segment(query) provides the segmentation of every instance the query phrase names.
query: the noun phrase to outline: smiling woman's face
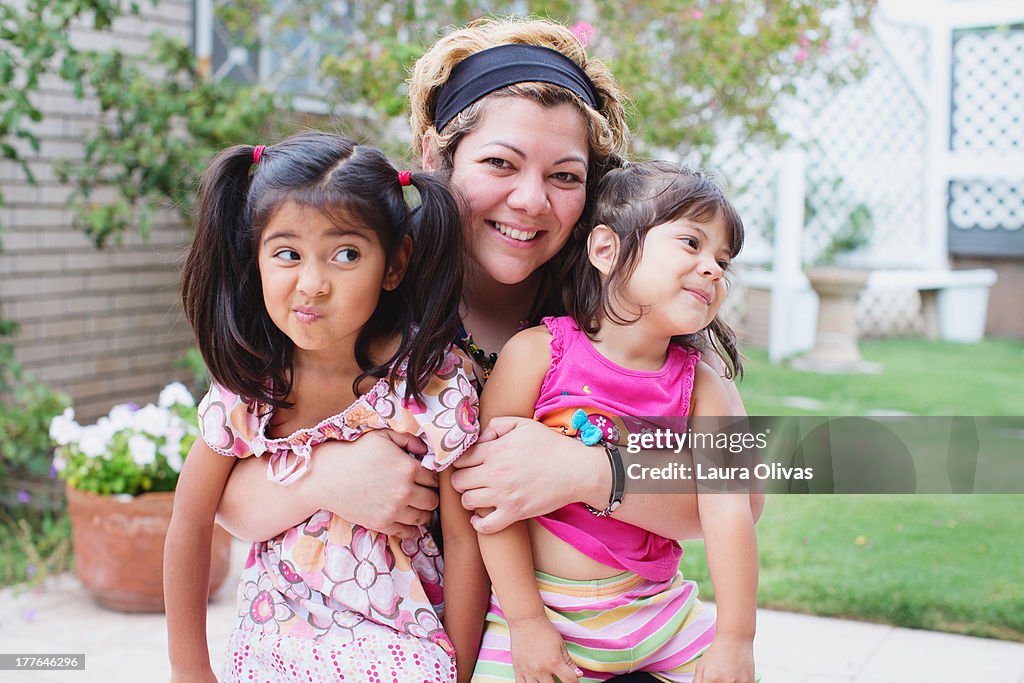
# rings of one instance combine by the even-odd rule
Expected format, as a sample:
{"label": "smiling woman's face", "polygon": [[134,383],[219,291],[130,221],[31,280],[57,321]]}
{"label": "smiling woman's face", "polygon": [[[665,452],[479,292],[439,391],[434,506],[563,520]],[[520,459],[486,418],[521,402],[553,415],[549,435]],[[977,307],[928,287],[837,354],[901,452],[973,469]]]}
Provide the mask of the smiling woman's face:
{"label": "smiling woman's face", "polygon": [[460,140],[453,157],[452,180],[466,201],[469,211],[465,228],[467,247],[474,272],[501,284],[512,285],[524,282],[565,245],[585,206],[589,150],[586,124],[581,114],[569,103],[547,108],[522,97],[494,98],[487,105],[479,125]]}

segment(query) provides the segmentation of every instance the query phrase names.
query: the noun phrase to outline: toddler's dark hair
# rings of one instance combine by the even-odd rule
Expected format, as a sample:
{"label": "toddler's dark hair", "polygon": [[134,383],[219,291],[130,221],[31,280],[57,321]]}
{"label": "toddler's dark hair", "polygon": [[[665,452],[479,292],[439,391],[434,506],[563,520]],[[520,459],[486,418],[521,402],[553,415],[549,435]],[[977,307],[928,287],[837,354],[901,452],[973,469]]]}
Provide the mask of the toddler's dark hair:
{"label": "toddler's dark hair", "polygon": [[[592,337],[599,331],[601,321],[608,319],[624,324],[635,322],[639,316],[627,320],[613,305],[610,294],[629,280],[640,260],[647,231],[659,225],[680,219],[706,223],[721,215],[726,225],[731,259],[738,254],[743,245],[744,231],[742,220],[718,183],[708,174],[666,161],[651,161],[631,164],[609,171],[598,187],[589,226],[607,225],[619,238],[618,259],[606,278],[590,263],[585,239],[576,250],[571,262],[572,273],[562,291],[566,309],[582,330]],[[724,361],[728,377],[742,376],[742,362],[737,349],[736,334],[717,315],[705,330],[673,338],[673,343],[703,351],[713,349]]]}
{"label": "toddler's dark hair", "polygon": [[[394,291],[382,291],[376,308],[357,338],[355,354],[362,373],[352,385],[358,396],[360,383],[368,377],[383,377],[407,359],[407,397],[418,397],[430,374],[440,365],[459,330],[458,304],[463,283],[461,208],[444,181],[427,172],[412,172],[411,183],[419,192],[422,204],[415,218],[405,200],[397,172],[381,151],[329,132],[308,132],[294,135],[264,150],[254,166],[254,146],[233,146],[217,155],[204,173],[194,219],[195,237],[182,272],[182,297],[185,314],[196,335],[200,351],[214,380],[243,398],[285,408],[292,388],[293,342],[273,324],[264,304],[258,264],[258,241],[262,231],[283,202],[293,202],[316,210],[342,225],[356,221],[379,236],[388,268],[407,235],[413,236],[413,250],[405,277]],[[401,333],[401,342],[393,357],[377,365],[370,360],[368,351],[374,341]]]}

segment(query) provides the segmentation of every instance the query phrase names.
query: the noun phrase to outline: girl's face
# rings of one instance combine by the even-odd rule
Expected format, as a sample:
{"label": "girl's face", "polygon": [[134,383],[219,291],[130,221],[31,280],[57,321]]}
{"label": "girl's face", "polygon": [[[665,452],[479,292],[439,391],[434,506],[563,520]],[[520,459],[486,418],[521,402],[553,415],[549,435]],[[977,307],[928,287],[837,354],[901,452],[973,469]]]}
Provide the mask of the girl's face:
{"label": "girl's face", "polygon": [[488,103],[479,126],[460,140],[453,158],[452,180],[468,203],[469,211],[465,234],[471,262],[478,272],[502,284],[520,284],[548,261],[565,245],[585,206],[589,148],[586,124],[581,114],[569,103],[547,109],[527,98],[497,98]]}
{"label": "girl's face", "polygon": [[258,263],[265,306],[273,323],[296,345],[296,353],[347,349],[353,346],[360,330],[370,318],[377,304],[382,289],[393,289],[400,282],[409,251],[403,248],[391,268],[386,267],[384,250],[375,232],[357,223],[340,225],[314,208],[286,201],[275,212],[260,236],[258,246]]}
{"label": "girl's face", "polygon": [[705,328],[712,322],[725,299],[727,287],[723,276],[731,259],[728,227],[719,213],[708,223],[679,218],[657,226],[647,232],[642,245],[642,254],[635,270],[623,287],[619,297],[623,310],[636,311],[638,305],[643,307],[644,315],[640,322],[660,334],[668,336],[689,334]]}

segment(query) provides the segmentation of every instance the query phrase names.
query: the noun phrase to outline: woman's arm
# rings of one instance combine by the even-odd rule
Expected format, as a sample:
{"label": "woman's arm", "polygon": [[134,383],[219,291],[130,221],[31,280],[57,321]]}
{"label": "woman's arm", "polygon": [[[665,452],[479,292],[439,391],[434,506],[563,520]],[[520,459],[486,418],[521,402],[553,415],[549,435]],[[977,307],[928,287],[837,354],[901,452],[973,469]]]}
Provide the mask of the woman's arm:
{"label": "woman's arm", "polygon": [[[583,502],[601,510],[608,505],[612,482],[608,459],[602,446],[586,446],[579,440],[567,438],[532,420],[513,417],[500,417],[493,420],[473,450],[454,464],[459,469],[453,476],[453,485],[463,493],[462,502],[467,509],[494,509],[485,516],[476,516],[471,520],[479,533],[495,533],[514,521],[543,515],[573,502]],[[627,479],[624,500],[614,514],[616,518],[669,538],[683,539],[700,538],[700,528],[695,497],[634,493]],[[626,468],[631,462],[629,454],[620,449]]]}
{"label": "woman's arm", "polygon": [[[709,487],[698,486],[698,510],[703,531],[708,566],[716,597],[716,637],[698,665],[697,679],[705,682],[730,681],[754,683],[753,639],[755,631],[758,576],[758,556],[756,536],[747,492],[721,492]],[[730,401],[724,382],[712,369],[699,363],[695,380],[691,414],[695,416],[729,416]]]}
{"label": "woman's arm", "polygon": [[481,555],[476,533],[469,521],[470,514],[461,506],[460,495],[450,486],[451,467],[440,474],[440,512],[444,545],[444,626],[456,649],[456,668],[459,683],[468,682],[471,678],[479,651],[488,601],[490,585]]}
{"label": "woman's arm", "polygon": [[275,536],[307,519],[320,509],[325,509],[353,523],[391,535],[409,539],[418,535],[417,525],[428,523],[438,503],[436,474],[420,466],[406,451],[422,455],[427,449],[417,437],[388,430],[378,430],[367,433],[354,442],[330,441],[315,447],[310,463],[310,471],[290,486],[283,486],[267,479],[265,458],[246,458],[237,464],[227,482],[218,512],[218,522],[236,537],[252,541],[264,540]]}
{"label": "woman's arm", "polygon": [[[457,461],[452,483],[463,495],[463,506],[472,510],[494,510],[485,516],[474,516],[472,522],[479,533],[494,533],[514,521],[543,515],[573,502],[583,502],[602,510],[608,505],[612,483],[611,472],[606,454],[601,446],[588,447],[578,440],[567,439],[533,420],[516,417],[498,417],[482,432],[480,440],[471,452]],[[668,538],[681,539],[700,539],[702,534],[695,495],[670,496],[654,493],[631,492],[631,482],[627,479],[624,500],[615,513],[616,518]],[[724,382],[728,415],[746,415],[734,382]],[[763,492],[755,491],[750,493],[750,508],[755,522],[760,518],[764,503]],[[620,449],[627,470],[634,456]],[[721,360],[712,354],[711,360],[721,365]]]}
{"label": "woman's arm", "polygon": [[173,512],[164,548],[164,601],[166,606],[169,654],[172,670],[172,682],[216,681],[211,667],[206,634],[206,609],[208,600],[212,535],[217,505],[235,458],[216,454],[200,438],[195,441],[185,460],[176,489]]}

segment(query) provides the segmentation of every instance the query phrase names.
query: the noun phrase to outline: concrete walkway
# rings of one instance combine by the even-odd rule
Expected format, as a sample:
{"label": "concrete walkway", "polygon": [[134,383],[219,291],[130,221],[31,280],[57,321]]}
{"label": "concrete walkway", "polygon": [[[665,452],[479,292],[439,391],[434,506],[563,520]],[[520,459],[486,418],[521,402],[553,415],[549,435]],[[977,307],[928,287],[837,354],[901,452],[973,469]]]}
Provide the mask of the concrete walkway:
{"label": "concrete walkway", "polygon": [[[759,610],[755,658],[765,683],[1024,683],[1024,644],[991,640],[765,610]],[[0,683],[40,683],[61,682],[132,683],[169,680],[164,615],[130,615],[104,610],[91,601],[72,574],[56,577],[43,588],[30,591],[14,589],[0,590],[0,654],[86,654],[86,671],[28,672],[0,671]],[[230,580],[210,604],[208,624],[210,648],[217,670],[227,636],[235,621],[234,582]],[[233,573],[239,573],[244,546],[236,541]]]}

